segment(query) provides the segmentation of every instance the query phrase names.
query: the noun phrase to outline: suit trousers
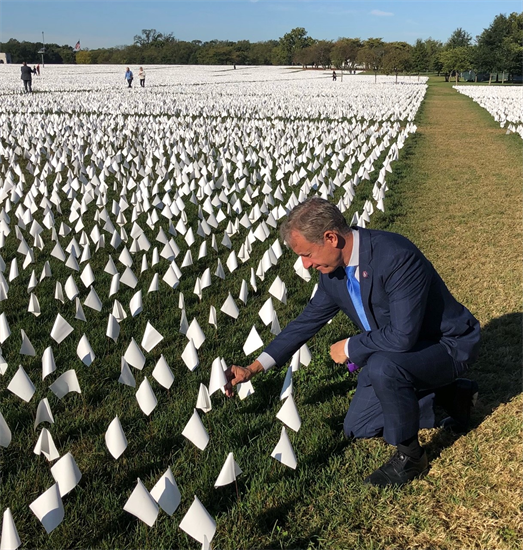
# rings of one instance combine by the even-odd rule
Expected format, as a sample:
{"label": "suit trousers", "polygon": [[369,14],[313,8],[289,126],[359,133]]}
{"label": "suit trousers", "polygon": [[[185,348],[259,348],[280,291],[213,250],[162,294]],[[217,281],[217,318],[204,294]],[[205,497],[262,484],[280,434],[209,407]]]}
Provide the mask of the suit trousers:
{"label": "suit trousers", "polygon": [[451,383],[466,370],[466,365],[456,362],[449,354],[443,344],[431,342],[420,342],[408,352],[392,352],[382,351],[373,353],[359,373],[357,387],[344,421],[344,432],[347,437],[360,438],[368,438],[382,435],[389,444],[396,445],[416,435],[420,428],[433,428],[435,423],[434,404],[435,390]]}

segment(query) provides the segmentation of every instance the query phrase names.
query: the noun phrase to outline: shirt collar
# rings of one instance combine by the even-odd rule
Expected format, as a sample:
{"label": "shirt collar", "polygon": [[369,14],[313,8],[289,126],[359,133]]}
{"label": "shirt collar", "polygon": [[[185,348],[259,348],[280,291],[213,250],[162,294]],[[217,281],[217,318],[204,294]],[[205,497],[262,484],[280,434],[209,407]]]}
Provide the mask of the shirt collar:
{"label": "shirt collar", "polygon": [[359,231],[351,229],[351,233],[353,238],[352,245],[352,249],[351,256],[349,260],[348,266],[359,266]]}

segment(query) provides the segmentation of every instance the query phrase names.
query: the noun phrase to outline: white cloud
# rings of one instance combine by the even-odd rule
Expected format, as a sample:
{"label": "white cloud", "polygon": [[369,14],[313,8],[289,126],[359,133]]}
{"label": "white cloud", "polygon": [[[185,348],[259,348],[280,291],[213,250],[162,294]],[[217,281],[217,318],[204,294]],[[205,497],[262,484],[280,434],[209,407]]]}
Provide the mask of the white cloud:
{"label": "white cloud", "polygon": [[391,12],[387,12],[375,9],[370,12],[371,15],[382,17],[387,17],[395,15]]}

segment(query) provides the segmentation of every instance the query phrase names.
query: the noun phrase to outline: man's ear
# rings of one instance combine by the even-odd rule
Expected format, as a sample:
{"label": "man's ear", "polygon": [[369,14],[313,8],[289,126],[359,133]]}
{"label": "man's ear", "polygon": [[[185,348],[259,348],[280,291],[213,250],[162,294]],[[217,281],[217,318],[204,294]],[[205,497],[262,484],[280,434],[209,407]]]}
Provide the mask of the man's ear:
{"label": "man's ear", "polygon": [[330,244],[332,247],[337,248],[339,243],[339,236],[336,232],[328,230],[329,231],[325,231],[324,236],[324,244]]}

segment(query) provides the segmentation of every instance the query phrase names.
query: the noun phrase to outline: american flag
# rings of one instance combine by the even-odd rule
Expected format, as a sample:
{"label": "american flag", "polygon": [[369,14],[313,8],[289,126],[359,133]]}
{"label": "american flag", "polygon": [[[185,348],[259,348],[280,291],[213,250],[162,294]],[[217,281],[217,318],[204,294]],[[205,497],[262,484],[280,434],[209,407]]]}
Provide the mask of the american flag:
{"label": "american flag", "polygon": [[74,51],[76,52],[80,51],[81,47],[80,45],[80,41],[77,41],[76,46],[75,44]]}

